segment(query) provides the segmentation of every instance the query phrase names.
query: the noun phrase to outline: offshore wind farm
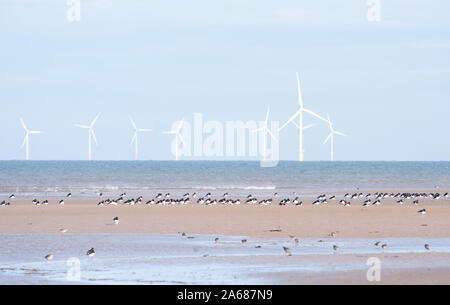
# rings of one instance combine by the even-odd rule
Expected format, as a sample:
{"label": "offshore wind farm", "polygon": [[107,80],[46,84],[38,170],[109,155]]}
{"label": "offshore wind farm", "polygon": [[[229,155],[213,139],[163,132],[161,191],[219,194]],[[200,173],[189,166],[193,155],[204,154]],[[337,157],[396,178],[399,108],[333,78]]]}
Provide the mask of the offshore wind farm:
{"label": "offshore wind farm", "polygon": [[[334,130],[330,118],[326,119],[310,110],[304,108],[300,85],[299,75],[297,71],[296,75],[297,77],[299,110],[279,129],[275,131],[278,133],[290,123],[291,123],[299,129],[299,155],[298,162],[304,162],[303,135],[303,131],[314,126],[314,124],[304,126],[303,119],[303,114],[306,113],[328,124],[330,128],[330,134],[327,138],[324,144],[331,139],[331,161],[334,161],[334,135],[348,136],[340,132]],[[244,130],[245,133],[253,133],[255,132],[262,133],[262,160],[267,162],[267,134],[278,145],[279,139],[275,136],[273,131],[269,128],[269,118],[270,108],[268,108],[263,126],[257,129],[251,130]],[[173,141],[175,160],[180,161],[180,145],[187,145],[182,136],[182,131],[184,124],[184,117],[182,120],[176,123],[177,125],[175,129],[168,131],[164,131],[163,134],[176,135]],[[88,130],[88,160],[92,161],[92,140],[98,146],[99,144],[94,131],[94,127],[101,114],[100,112],[89,125],[75,124],[75,127]],[[131,115],[127,116],[134,130],[133,136],[130,145],[134,145],[134,160],[138,160],[139,151],[138,140],[139,133],[150,132],[153,130],[149,129],[138,128]],[[30,134],[41,134],[41,131],[29,131],[25,125],[22,118],[19,119],[26,132],[25,140],[22,146],[26,145],[26,160],[29,160],[29,138]],[[299,124],[295,123],[297,116],[299,119]],[[257,145],[261,146],[259,142]],[[273,161],[279,161],[278,159]]]}
{"label": "offshore wind farm", "polygon": [[32,7],[15,0],[1,2],[0,95],[1,104],[0,148],[0,283],[42,285],[91,284],[200,285],[207,290],[209,285],[390,284],[450,284],[450,146],[446,116],[450,111],[450,64],[448,60],[450,5],[447,1],[420,2],[384,1],[226,1],[166,2],[126,1],[38,1]]}

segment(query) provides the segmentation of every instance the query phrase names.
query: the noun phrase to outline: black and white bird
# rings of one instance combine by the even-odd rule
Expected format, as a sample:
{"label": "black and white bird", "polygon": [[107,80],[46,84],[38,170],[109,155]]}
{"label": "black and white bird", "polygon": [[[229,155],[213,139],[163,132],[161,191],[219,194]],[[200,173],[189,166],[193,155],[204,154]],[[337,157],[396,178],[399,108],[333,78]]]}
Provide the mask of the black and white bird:
{"label": "black and white bird", "polygon": [[51,261],[54,257],[54,255],[53,254],[49,254],[45,256],[45,258],[47,261]]}
{"label": "black and white bird", "polygon": [[66,196],[67,198],[71,198],[72,197],[72,193],[68,193]]}
{"label": "black and white bird", "polygon": [[60,200],[59,203],[59,205],[64,205],[65,204],[64,200]]}
{"label": "black and white bird", "polygon": [[426,214],[426,209],[422,209],[418,211],[418,213],[423,215]]}
{"label": "black and white bird", "polygon": [[87,251],[86,255],[90,257],[93,257],[95,255],[95,251],[94,248],[91,248],[91,249]]}
{"label": "black and white bird", "polygon": [[424,245],[425,249],[429,251],[430,249],[430,248],[429,244],[426,244]]}
{"label": "black and white bird", "polygon": [[9,196],[9,199],[15,199],[16,198],[14,194],[13,194]]}
{"label": "black and white bird", "polygon": [[119,223],[120,222],[118,217],[117,216],[113,218],[113,220],[114,224],[118,225]]}
{"label": "black and white bird", "polygon": [[290,248],[286,247],[283,247],[283,249],[286,255],[288,256],[292,256],[292,254]]}

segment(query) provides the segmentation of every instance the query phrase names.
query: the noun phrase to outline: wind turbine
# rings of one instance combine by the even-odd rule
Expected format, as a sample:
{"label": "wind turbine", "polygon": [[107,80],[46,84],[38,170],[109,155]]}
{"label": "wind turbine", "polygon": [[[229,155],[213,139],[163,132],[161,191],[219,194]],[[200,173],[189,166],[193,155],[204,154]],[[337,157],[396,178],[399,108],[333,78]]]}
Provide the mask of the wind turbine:
{"label": "wind turbine", "polygon": [[29,160],[29,143],[30,135],[33,134],[42,134],[45,132],[41,131],[29,131],[22,118],[19,118],[21,124],[26,132],[26,134],[23,143],[21,147],[24,148],[22,147],[26,146],[26,160]]}
{"label": "wind turbine", "polygon": [[[296,75],[297,77],[298,95],[299,109],[280,129],[280,131],[290,123],[294,123],[294,125],[298,127],[299,131],[299,162],[303,162],[304,161],[303,138],[303,133],[304,129],[306,129],[311,127],[313,126],[307,126],[307,128],[303,125],[303,113],[307,113],[325,122],[329,122],[326,119],[308,109],[304,108],[300,84],[299,75],[297,71]],[[297,125],[294,120],[298,117],[299,117],[299,124]]]}
{"label": "wind turbine", "polygon": [[165,134],[170,134],[175,135],[175,149],[176,161],[180,160],[179,159],[178,152],[178,145],[180,140],[184,145],[185,142],[183,138],[180,133],[180,131],[184,122],[184,118],[182,118],[178,126],[175,130],[167,131],[162,132]]}
{"label": "wind turbine", "polygon": [[153,130],[149,129],[138,129],[131,115],[129,115],[129,119],[134,129],[134,134],[131,142],[131,146],[134,142],[135,146],[135,160],[138,160],[138,133],[141,132],[150,132]]}
{"label": "wind turbine", "polygon": [[99,117],[100,117],[101,113],[99,113],[94,119],[91,123],[90,125],[85,125],[75,124],[75,126],[84,129],[88,129],[88,142],[89,140],[88,147],[88,160],[91,161],[92,159],[92,137],[98,147],[98,142],[93,129],[94,126]]}
{"label": "wind turbine", "polygon": [[267,156],[266,152],[267,140],[267,133],[270,135],[273,140],[278,141],[278,140],[268,127],[268,123],[270,110],[268,107],[265,121],[263,127],[253,130],[253,132],[263,132],[263,145],[264,149],[263,154],[263,161],[266,161],[266,156]]}
{"label": "wind turbine", "polygon": [[325,144],[329,141],[331,140],[331,161],[334,161],[334,135],[347,136],[349,136],[345,134],[334,130],[333,125],[330,119],[330,117],[328,114],[328,122],[330,130],[330,134],[328,136],[325,140],[323,144]]}

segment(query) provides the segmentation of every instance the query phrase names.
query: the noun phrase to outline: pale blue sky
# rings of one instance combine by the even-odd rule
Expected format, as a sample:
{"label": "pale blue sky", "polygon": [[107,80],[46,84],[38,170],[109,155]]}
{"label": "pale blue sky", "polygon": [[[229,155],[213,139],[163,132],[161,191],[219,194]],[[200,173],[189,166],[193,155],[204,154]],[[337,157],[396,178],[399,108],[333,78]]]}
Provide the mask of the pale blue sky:
{"label": "pale blue sky", "polygon": [[[382,0],[381,23],[368,22],[366,0],[290,1],[243,0],[161,1],[127,0],[81,0],[81,22],[67,22],[67,1],[33,0],[0,0],[0,101],[1,105],[0,144],[0,159],[23,159],[26,153],[20,149],[24,134],[18,119],[21,115],[31,129],[45,130],[46,134],[31,137],[31,159],[85,159],[87,152],[87,134],[74,127],[74,123],[88,124],[99,111],[103,113],[95,129],[101,146],[94,149],[94,160],[125,160],[134,158],[130,144],[132,129],[126,115],[132,114],[140,127],[155,130],[140,138],[140,159],[173,159],[170,149],[171,137],[160,133],[183,116],[191,122],[194,112],[202,112],[205,120],[263,120],[267,107],[271,106],[271,119],[283,122],[297,109],[295,72],[300,71],[305,106],[324,116],[329,112],[337,130],[350,134],[348,138],[336,137],[335,154],[336,160],[450,160],[449,126],[450,104],[450,1]],[[329,145],[321,145],[328,133],[327,126],[308,117],[307,123],[319,123],[317,127],[305,132],[305,159],[310,160],[329,160]],[[298,152],[297,131],[293,125],[281,133],[280,159],[296,160]]]}

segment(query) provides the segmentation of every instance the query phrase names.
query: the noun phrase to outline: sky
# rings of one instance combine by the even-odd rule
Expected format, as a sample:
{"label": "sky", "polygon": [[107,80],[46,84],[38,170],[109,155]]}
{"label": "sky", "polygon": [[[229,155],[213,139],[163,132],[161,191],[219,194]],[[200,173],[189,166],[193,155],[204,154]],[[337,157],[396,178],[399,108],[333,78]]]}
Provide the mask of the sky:
{"label": "sky", "polygon": [[[173,137],[162,133],[183,117],[192,123],[194,113],[202,113],[204,121],[263,121],[269,106],[271,120],[283,123],[298,109],[295,72],[299,71],[305,107],[323,116],[330,115],[336,129],[350,136],[335,138],[335,159],[344,161],[397,160],[450,161],[449,121],[450,109],[450,1],[381,0],[380,22],[374,22],[367,19],[367,0],[278,1],[258,0],[180,0],[158,1],[130,0],[80,0],[80,22],[68,22],[66,1],[44,0],[1,0],[0,5],[0,160],[23,160],[26,152],[20,148],[25,134],[19,122],[21,116],[31,130],[44,130],[45,134],[32,136],[30,153],[33,160],[83,160],[87,158],[87,132],[77,128],[73,124],[89,124],[98,112],[103,113],[94,128],[100,145],[93,148],[93,159],[98,160],[132,160],[134,155],[130,142],[134,132],[127,115],[132,115],[139,128],[150,128],[154,131],[141,135],[139,153],[141,160],[172,160],[171,145]],[[330,146],[322,144],[329,132],[328,125],[306,115],[304,124],[317,124],[305,132],[305,159],[310,161],[330,159]],[[280,132],[280,160],[295,160],[298,155],[298,131],[292,124]],[[213,160],[221,157],[181,157],[188,160]],[[229,157],[230,160],[242,159],[257,160],[261,157]]]}

